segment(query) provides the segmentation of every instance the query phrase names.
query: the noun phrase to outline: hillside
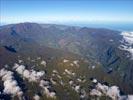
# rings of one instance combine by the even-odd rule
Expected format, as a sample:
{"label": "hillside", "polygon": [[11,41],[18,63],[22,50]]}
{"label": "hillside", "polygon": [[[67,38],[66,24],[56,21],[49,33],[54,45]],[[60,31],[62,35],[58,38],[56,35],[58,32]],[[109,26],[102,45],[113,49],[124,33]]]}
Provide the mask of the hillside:
{"label": "hillside", "polygon": [[[1,77],[0,86],[0,92],[1,90],[0,98],[8,99],[12,98],[14,100],[22,99],[31,100],[35,97],[36,98],[40,98],[41,100],[48,99],[66,100],[81,99],[87,100],[85,99],[101,98],[101,100],[121,98],[129,98],[124,96],[128,94],[133,94],[133,85],[132,83],[133,79],[132,68],[133,64],[132,60],[132,56],[129,51],[123,49],[119,47],[126,42],[120,42],[124,39],[122,34],[121,36],[121,32],[107,29],[99,29],[83,27],[79,27],[59,25],[46,24],[26,23],[21,23],[19,24],[15,24],[3,26],[0,27],[0,66],[1,70],[0,79]],[[4,88],[6,82],[3,86],[3,82],[7,81],[8,77],[2,78],[7,74],[7,76],[13,75],[9,78],[13,86],[19,86],[19,95],[17,91],[11,92],[9,89],[7,92]],[[102,87],[104,87],[108,91],[102,90],[96,89]],[[113,90],[116,90],[115,95],[111,94]],[[28,76],[23,73],[27,70]],[[12,83],[14,79],[16,83]],[[5,90],[5,94],[2,92]],[[36,73],[39,72],[39,75]]]}

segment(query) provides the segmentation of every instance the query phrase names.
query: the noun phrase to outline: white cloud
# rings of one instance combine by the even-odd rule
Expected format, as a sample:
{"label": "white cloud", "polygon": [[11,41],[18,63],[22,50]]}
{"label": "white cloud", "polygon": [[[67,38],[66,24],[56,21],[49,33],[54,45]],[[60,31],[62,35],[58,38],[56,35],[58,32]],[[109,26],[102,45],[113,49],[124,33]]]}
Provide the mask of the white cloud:
{"label": "white cloud", "polygon": [[131,56],[131,59],[133,59],[133,46],[132,48],[133,44],[133,32],[122,32],[121,35],[123,36],[123,40],[120,42],[122,43],[119,48],[126,51],[130,52]]}
{"label": "white cloud", "polygon": [[15,64],[13,68],[20,74],[23,76],[21,77],[28,79],[30,81],[37,82],[39,79],[40,81],[40,78],[46,73],[43,71],[38,71],[38,72],[34,70],[29,70],[25,69],[25,67],[26,66],[22,65]]}
{"label": "white cloud", "polygon": [[133,100],[133,95],[128,95],[128,99],[126,100]]}
{"label": "white cloud", "polygon": [[109,88],[109,87],[103,84],[99,83],[96,85],[96,89],[100,91],[105,94],[106,94]]}
{"label": "white cloud", "polygon": [[56,93],[54,92],[50,92],[48,88],[50,88],[49,81],[41,80],[40,83],[40,87],[42,87],[44,91],[44,94],[48,97],[52,98],[56,98]]}
{"label": "white cloud", "polygon": [[78,62],[80,61],[76,60],[72,62],[74,63],[78,68],[79,66]]}
{"label": "white cloud", "polygon": [[76,92],[79,92],[80,88],[80,85],[76,85],[74,89],[75,89]]}
{"label": "white cloud", "polygon": [[79,61],[78,60],[76,60],[74,61],[72,62],[77,65]]}
{"label": "white cloud", "polygon": [[49,81],[41,80],[39,85],[42,87],[47,86],[49,85]]}
{"label": "white cloud", "polygon": [[35,94],[33,98],[35,100],[40,100],[40,96],[36,94]]}
{"label": "white cloud", "polygon": [[20,65],[20,67],[17,63],[16,65],[15,63],[14,68],[16,68],[16,70],[19,74],[23,74],[24,70],[25,70],[25,66],[24,65]]}
{"label": "white cloud", "polygon": [[122,32],[121,34],[127,43],[128,42],[129,44],[133,44],[133,32]]}
{"label": "white cloud", "polygon": [[[92,89],[90,93],[90,95],[94,96],[98,96],[99,97],[104,95],[109,97],[113,100],[118,100],[120,97],[120,91],[118,87],[116,86],[110,86],[110,87],[106,85],[102,84],[98,82],[95,87],[95,89]],[[93,78],[92,83],[94,80]],[[96,81],[97,83],[97,80]],[[94,81],[94,83],[95,83],[95,82]]]}
{"label": "white cloud", "polygon": [[92,80],[93,83],[97,83],[97,80],[95,79]]}
{"label": "white cloud", "polygon": [[23,74],[22,72],[23,77],[29,79],[30,77],[30,72],[28,70],[24,70]]}
{"label": "white cloud", "polygon": [[46,61],[43,60],[43,62],[42,60],[40,64],[46,67]]}
{"label": "white cloud", "polygon": [[116,86],[113,86],[109,87],[109,88],[107,92],[107,95],[113,99],[113,100],[117,100],[120,96],[120,91],[118,87]]}
{"label": "white cloud", "polygon": [[[109,86],[99,83],[97,83],[95,87],[95,88],[90,91],[90,95],[95,96],[101,97],[102,96],[107,96],[111,98],[113,100],[131,100],[133,99],[128,99],[131,97],[125,96],[121,96],[120,93],[119,87],[115,86]],[[132,95],[131,98],[133,97]]]}
{"label": "white cloud", "polygon": [[[29,82],[39,82],[39,86],[42,87],[43,91],[44,89],[44,93],[47,97],[56,98],[56,93],[54,92],[49,91],[50,86],[49,81],[42,80],[41,77],[46,73],[44,71],[40,71],[30,70],[25,69],[25,67],[26,66],[22,65],[15,64],[13,68],[21,75],[23,76],[21,77],[28,79]],[[35,97],[37,97],[36,95]]]}
{"label": "white cloud", "polygon": [[20,97],[24,94],[23,93],[21,89],[18,85],[17,81],[15,80],[14,79],[13,72],[7,70],[3,68],[3,69],[0,70],[0,77],[2,77],[2,81],[4,81],[4,88],[3,93],[8,94],[12,94],[10,95],[16,96],[16,95]]}
{"label": "white cloud", "polygon": [[67,69],[65,69],[65,73],[67,73],[69,75],[73,75],[74,77],[75,73],[70,71]]}
{"label": "white cloud", "polygon": [[70,61],[66,59],[65,59],[62,61],[65,63]]}
{"label": "white cloud", "polygon": [[56,96],[55,92],[50,92],[47,87],[44,87],[45,93],[47,97],[55,98],[55,94]]}
{"label": "white cloud", "polygon": [[95,96],[102,96],[102,93],[96,89],[92,89],[90,92],[90,95]]}
{"label": "white cloud", "polygon": [[119,96],[121,97],[117,100],[133,100],[133,95],[122,95],[124,96]]}

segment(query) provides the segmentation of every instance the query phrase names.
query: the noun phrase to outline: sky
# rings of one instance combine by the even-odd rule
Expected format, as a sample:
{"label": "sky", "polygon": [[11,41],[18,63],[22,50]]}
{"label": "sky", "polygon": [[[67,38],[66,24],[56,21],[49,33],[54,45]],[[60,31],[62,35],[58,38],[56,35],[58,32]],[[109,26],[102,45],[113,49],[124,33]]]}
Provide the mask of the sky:
{"label": "sky", "polygon": [[11,23],[30,22],[49,23],[94,23],[118,22],[121,23],[125,22],[129,22],[133,23],[133,0],[0,0],[0,23]]}

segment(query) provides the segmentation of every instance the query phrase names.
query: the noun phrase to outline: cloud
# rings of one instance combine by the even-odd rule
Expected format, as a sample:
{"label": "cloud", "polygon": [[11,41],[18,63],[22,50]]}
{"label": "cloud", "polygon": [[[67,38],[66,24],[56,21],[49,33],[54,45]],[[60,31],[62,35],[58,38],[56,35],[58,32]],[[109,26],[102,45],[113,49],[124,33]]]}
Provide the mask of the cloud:
{"label": "cloud", "polygon": [[109,87],[109,88],[107,92],[107,95],[113,99],[114,100],[118,99],[120,96],[120,91],[118,87],[116,86],[113,86]]}
{"label": "cloud", "polygon": [[93,83],[97,83],[97,80],[95,79],[92,80]]}
{"label": "cloud", "polygon": [[[45,72],[43,71],[28,70],[26,69],[24,65],[15,64],[13,68],[21,75],[23,76],[21,77],[28,79],[29,82],[38,82],[40,87],[42,87],[42,88],[44,92],[44,93],[47,97],[56,98],[56,93],[55,92],[51,92],[49,89],[50,87],[50,82],[48,81],[42,80],[41,77],[44,76]],[[36,97],[33,99],[37,98],[37,96],[33,96]]]}
{"label": "cloud", "polygon": [[128,95],[128,99],[126,100],[133,100],[133,95]]}
{"label": "cloud", "polygon": [[62,61],[65,63],[70,61],[66,59],[65,59]]}
{"label": "cloud", "polygon": [[106,94],[109,88],[109,87],[103,84],[99,83],[96,85],[96,89],[100,91],[105,94]]}
{"label": "cloud", "polygon": [[78,68],[79,66],[78,62],[80,61],[76,60],[72,62],[74,63]]}
{"label": "cloud", "polygon": [[36,81],[40,80],[40,78],[46,73],[43,71],[38,71],[38,72],[34,70],[29,70],[25,69],[25,67],[26,66],[22,65],[15,64],[13,68],[21,75],[23,76],[21,77],[28,79],[31,83],[31,81],[34,82],[38,82]]}
{"label": "cloud", "polygon": [[[90,91],[90,95],[93,96],[101,97],[102,96],[107,96],[111,98],[113,100],[133,100],[133,95],[120,95],[120,91],[118,86],[108,86],[104,84],[102,84],[98,82],[99,83],[95,84],[95,88],[94,88]],[[93,80],[92,81],[93,83]]]}
{"label": "cloud", "polygon": [[49,91],[50,86],[49,82],[50,83],[49,81],[41,80],[40,83],[40,87],[42,87],[44,91],[44,94],[48,97],[52,98],[56,98],[56,93],[54,92]]}
{"label": "cloud", "polygon": [[35,100],[40,100],[40,96],[36,94],[35,94],[33,98]]}
{"label": "cloud", "polygon": [[74,89],[75,89],[76,92],[79,92],[80,88],[80,85],[76,85]]}
{"label": "cloud", "polygon": [[123,36],[123,40],[120,42],[122,43],[119,47],[120,49],[130,52],[131,56],[131,59],[133,59],[133,46],[132,48],[133,42],[133,32],[122,32],[121,35]]}
{"label": "cloud", "polygon": [[118,87],[116,86],[110,86],[110,87],[106,85],[99,83],[97,83],[95,87],[95,89],[93,89],[90,91],[90,95],[95,96],[99,96],[97,97],[103,96],[107,96],[111,98],[113,100],[118,100],[120,97],[120,91]]}
{"label": "cloud", "polygon": [[44,90],[47,97],[56,98],[55,95],[56,95],[55,92],[50,92],[48,88],[46,87],[44,87]]}
{"label": "cloud", "polygon": [[75,74],[75,73],[70,71],[67,69],[65,69],[65,72],[66,74],[74,76]]}
{"label": "cloud", "polygon": [[14,67],[19,74],[23,74],[24,70],[25,70],[25,66],[23,65],[21,65],[15,64]]}
{"label": "cloud", "polygon": [[14,96],[16,96],[16,95],[20,97],[23,95],[23,91],[22,93],[20,86],[19,88],[18,84],[16,80],[14,80],[13,72],[7,70],[3,68],[3,69],[0,70],[0,77],[2,77],[2,81],[4,82],[3,85],[4,83],[4,88],[3,93],[6,94],[10,94]]}
{"label": "cloud", "polygon": [[90,95],[95,96],[102,96],[102,93],[96,89],[92,89],[90,93]]}
{"label": "cloud", "polygon": [[43,60],[43,62],[42,60],[40,64],[46,67],[46,61]]}
{"label": "cloud", "polygon": [[133,44],[133,32],[122,32],[121,34],[126,42],[129,44]]}

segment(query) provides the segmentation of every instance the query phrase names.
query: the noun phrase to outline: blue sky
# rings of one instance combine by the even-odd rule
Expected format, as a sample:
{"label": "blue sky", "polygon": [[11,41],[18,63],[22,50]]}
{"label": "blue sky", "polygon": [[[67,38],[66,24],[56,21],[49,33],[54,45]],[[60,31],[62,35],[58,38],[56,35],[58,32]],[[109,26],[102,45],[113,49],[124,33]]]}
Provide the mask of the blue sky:
{"label": "blue sky", "polygon": [[85,23],[90,22],[95,23],[118,22],[133,22],[133,0],[0,0],[0,19],[1,23],[11,23],[26,22],[30,22],[49,23],[70,23],[74,22]]}

